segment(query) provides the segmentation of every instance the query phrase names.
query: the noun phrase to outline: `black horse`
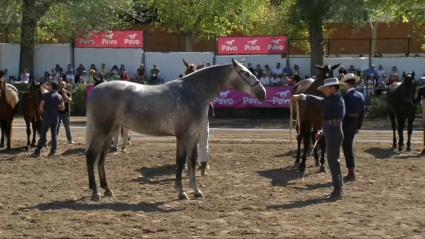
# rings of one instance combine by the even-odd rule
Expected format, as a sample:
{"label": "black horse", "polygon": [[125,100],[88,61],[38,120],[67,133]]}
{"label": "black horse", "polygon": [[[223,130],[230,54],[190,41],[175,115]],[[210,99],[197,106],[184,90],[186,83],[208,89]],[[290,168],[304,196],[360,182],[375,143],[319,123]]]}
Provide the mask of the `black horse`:
{"label": "black horse", "polygon": [[[300,173],[304,174],[306,166],[306,160],[310,150],[310,143],[315,141],[315,136],[321,128],[322,120],[322,107],[311,106],[307,107],[301,100],[299,103],[299,121],[297,125],[297,129],[298,133],[297,138],[297,152],[295,164],[298,166]],[[339,64],[331,66],[332,65],[316,66],[320,71],[315,80],[309,79],[304,80],[297,83],[294,90],[294,94],[299,94],[301,93],[314,95],[323,97],[322,92],[317,89],[319,86],[323,85],[325,79],[328,78],[333,77],[333,71],[341,65]],[[325,147],[324,139],[317,142],[320,147],[321,152],[320,159],[320,171],[324,173],[325,169],[324,161]],[[313,149],[314,157],[316,161],[316,166],[319,166],[319,159],[318,146]],[[301,157],[301,144],[303,141],[303,152]]]}
{"label": "black horse", "polygon": [[415,72],[407,75],[403,73],[403,82],[395,82],[391,84],[388,88],[387,95],[386,99],[388,112],[391,122],[393,133],[393,143],[392,148],[393,150],[397,148],[396,130],[397,129],[399,138],[398,145],[398,150],[401,151],[403,150],[404,144],[403,132],[405,127],[406,119],[407,121],[407,127],[408,133],[407,146],[406,150],[409,151],[411,150],[411,137],[413,129],[413,124],[415,116],[416,110],[417,102],[415,98],[416,88],[416,83],[414,79]]}
{"label": "black horse", "polygon": [[[35,146],[36,142],[36,135],[40,133],[41,124],[42,120],[42,114],[39,108],[42,98],[41,88],[41,84],[35,81],[31,81],[29,88],[29,91],[24,93],[22,98],[22,102],[21,102],[23,114],[26,125],[27,140],[27,144],[26,149],[29,150],[30,148]],[[31,131],[33,134],[32,141],[30,141],[31,135]],[[32,131],[30,130],[32,125]]]}

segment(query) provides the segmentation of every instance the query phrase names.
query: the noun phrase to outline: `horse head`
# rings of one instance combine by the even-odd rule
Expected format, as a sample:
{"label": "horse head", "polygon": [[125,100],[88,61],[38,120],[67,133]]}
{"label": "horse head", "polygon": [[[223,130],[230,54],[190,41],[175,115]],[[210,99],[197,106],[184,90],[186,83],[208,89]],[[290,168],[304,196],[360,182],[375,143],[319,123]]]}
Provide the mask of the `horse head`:
{"label": "horse head", "polygon": [[338,68],[340,66],[340,62],[339,64],[333,65],[325,65],[321,66],[319,65],[315,65],[316,68],[319,69],[319,74],[317,75],[317,79],[325,79],[330,78],[334,76],[333,74],[334,70]]}
{"label": "horse head", "polygon": [[415,72],[410,73],[412,74],[406,74],[404,71],[403,74],[403,81],[401,85],[403,90],[403,96],[405,101],[413,105],[415,105],[416,99],[416,82],[414,76],[415,78]]}
{"label": "horse head", "polygon": [[35,103],[37,103],[41,102],[42,97],[41,84],[40,82],[36,81],[31,81],[29,88],[29,92],[28,92],[31,98],[33,99]]}
{"label": "horse head", "polygon": [[187,75],[196,71],[197,70],[201,69],[203,66],[201,68],[201,65],[190,64],[184,59],[183,58],[183,62],[186,67],[186,69],[184,73],[186,75]]}
{"label": "horse head", "polygon": [[230,87],[248,94],[255,97],[261,101],[265,100],[266,96],[266,91],[264,87],[256,77],[256,76],[249,71],[246,67],[237,61],[233,59],[232,58],[232,62],[235,72],[236,72],[238,77],[235,77],[235,79],[232,79],[230,83]]}

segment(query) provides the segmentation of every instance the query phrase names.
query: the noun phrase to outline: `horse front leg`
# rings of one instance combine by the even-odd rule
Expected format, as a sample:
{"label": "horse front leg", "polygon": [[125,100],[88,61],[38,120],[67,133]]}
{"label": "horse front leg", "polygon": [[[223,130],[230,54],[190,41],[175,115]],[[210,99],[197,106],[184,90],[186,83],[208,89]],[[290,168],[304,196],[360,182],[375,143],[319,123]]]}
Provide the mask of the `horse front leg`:
{"label": "horse front leg", "polygon": [[196,178],[196,164],[198,156],[197,151],[197,143],[193,143],[195,144],[191,147],[193,149],[187,148],[188,156],[187,154],[188,161],[187,159],[189,172],[190,180],[190,185],[193,190],[195,198],[204,198],[204,196],[201,190],[199,189]]}
{"label": "horse front leg", "polygon": [[25,121],[26,125],[27,141],[26,148],[27,152],[30,148],[31,146],[30,137],[31,139],[31,122],[29,121]]}
{"label": "horse front leg", "polygon": [[321,151],[320,164],[320,168],[319,172],[326,172],[325,161],[326,144],[324,138],[324,136],[322,136],[319,140],[318,144],[320,145]]}
{"label": "horse front leg", "polygon": [[306,160],[310,149],[311,133],[310,127],[305,127],[305,129],[303,133],[302,131],[303,136],[303,140],[304,146],[302,158],[301,162],[298,168],[300,173],[303,175],[304,175],[306,167]]}
{"label": "horse front leg", "polygon": [[406,149],[407,151],[411,151],[411,137],[413,130],[413,128],[414,114],[412,118],[412,116],[408,118],[408,124],[407,128],[408,132],[407,147]]}
{"label": "horse front leg", "polygon": [[0,148],[3,148],[4,147],[5,135],[5,129],[6,131],[5,127],[4,122],[0,122],[1,133]]}
{"label": "horse front leg", "polygon": [[402,117],[398,117],[398,133],[399,137],[398,150],[401,151],[403,150],[404,144],[404,138],[403,134],[406,118]]}
{"label": "horse front leg", "polygon": [[[318,152],[319,148],[317,147],[319,145],[316,145],[316,147],[313,148],[313,153],[312,151],[315,161],[315,165],[316,167],[319,166],[319,156]],[[318,131],[318,129],[314,129],[312,132],[312,141],[313,145],[316,144],[316,139],[316,135]],[[318,141],[317,143],[318,144]]]}
{"label": "horse front leg", "polygon": [[393,139],[392,150],[395,150],[397,146],[396,131],[396,126],[395,115],[391,112],[389,112],[390,122],[391,120],[391,126],[393,133]]}
{"label": "horse front leg", "polygon": [[31,123],[32,127],[33,136],[32,138],[31,147],[35,147],[36,143],[36,139],[37,133],[38,135],[40,131],[39,128],[39,123],[36,121],[34,121]]}
{"label": "horse front leg", "polygon": [[94,170],[94,166],[97,160],[97,159],[100,155],[102,149],[102,145],[99,144],[97,139],[93,139],[93,140],[94,141],[90,142],[90,146],[86,152],[86,160],[88,175],[89,185],[89,189],[93,191],[92,192],[91,200],[95,201],[99,201],[101,198],[101,196],[98,190],[95,178]]}
{"label": "horse front leg", "polygon": [[186,161],[186,142],[182,142],[184,141],[182,139],[178,137],[177,140],[176,161],[176,174],[175,187],[177,191],[179,200],[184,200],[189,199],[189,198],[185,192],[183,187],[182,178],[182,174],[184,165]]}
{"label": "horse front leg", "polygon": [[7,145],[6,149],[11,149],[11,142],[12,126],[12,121],[10,121],[6,123],[6,136],[5,134],[7,141]]}

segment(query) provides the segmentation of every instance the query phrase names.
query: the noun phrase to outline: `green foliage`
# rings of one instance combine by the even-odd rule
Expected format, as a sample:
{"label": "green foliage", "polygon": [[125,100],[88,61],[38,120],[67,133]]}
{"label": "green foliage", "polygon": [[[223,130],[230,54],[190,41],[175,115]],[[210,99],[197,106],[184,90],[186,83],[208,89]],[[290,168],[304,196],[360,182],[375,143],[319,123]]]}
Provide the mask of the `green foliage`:
{"label": "green foliage", "polygon": [[387,115],[387,108],[386,99],[384,95],[380,95],[382,96],[371,96],[370,99],[370,105],[368,108],[368,117],[373,118],[385,118]]}
{"label": "green foliage", "polygon": [[86,87],[85,85],[81,85],[72,90],[72,98],[71,111],[71,115],[76,116],[84,116],[86,113]]}

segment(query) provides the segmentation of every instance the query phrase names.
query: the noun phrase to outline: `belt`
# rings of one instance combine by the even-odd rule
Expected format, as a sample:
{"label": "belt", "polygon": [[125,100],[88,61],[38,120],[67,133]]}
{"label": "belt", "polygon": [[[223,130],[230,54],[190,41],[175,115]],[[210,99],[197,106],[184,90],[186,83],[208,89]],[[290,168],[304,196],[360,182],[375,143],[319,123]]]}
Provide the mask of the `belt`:
{"label": "belt", "polygon": [[340,119],[324,119],[323,124],[329,126],[341,126],[342,124],[342,120]]}
{"label": "belt", "polygon": [[358,118],[359,116],[359,114],[357,113],[351,113],[353,114],[349,114],[345,115],[345,117],[354,118]]}

